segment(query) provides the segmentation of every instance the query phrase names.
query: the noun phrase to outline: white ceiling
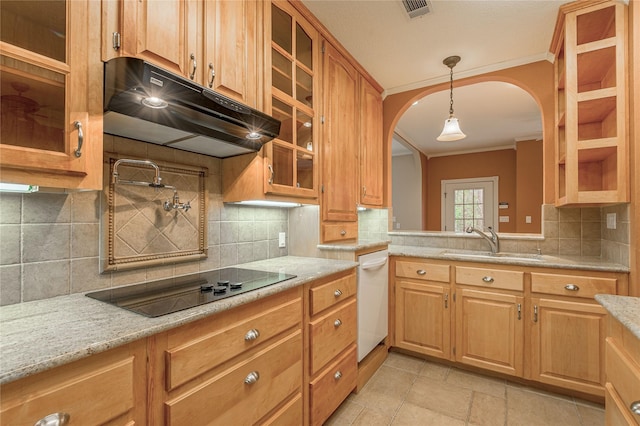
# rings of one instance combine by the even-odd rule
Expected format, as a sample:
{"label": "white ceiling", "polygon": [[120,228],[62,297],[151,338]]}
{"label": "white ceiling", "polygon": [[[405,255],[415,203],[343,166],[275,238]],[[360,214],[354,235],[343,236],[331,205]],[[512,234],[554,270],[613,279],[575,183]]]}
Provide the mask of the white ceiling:
{"label": "white ceiling", "polygon": [[422,99],[419,104],[410,108],[401,119],[396,130],[403,138],[428,155],[484,149],[488,145],[496,146],[511,145],[520,138],[541,137],[542,127],[540,114],[533,98],[517,87],[503,83],[486,83],[456,88],[455,80],[492,71],[551,58],[549,48],[559,7],[567,0],[430,0],[432,13],[410,20],[400,0],[301,0],[309,9],[356,59],[383,87],[387,95],[449,81],[449,69],[441,61],[448,56],[458,55],[462,58],[454,70],[454,109],[467,138],[461,141],[445,143],[435,141],[448,115],[449,103],[449,91],[439,92]]}

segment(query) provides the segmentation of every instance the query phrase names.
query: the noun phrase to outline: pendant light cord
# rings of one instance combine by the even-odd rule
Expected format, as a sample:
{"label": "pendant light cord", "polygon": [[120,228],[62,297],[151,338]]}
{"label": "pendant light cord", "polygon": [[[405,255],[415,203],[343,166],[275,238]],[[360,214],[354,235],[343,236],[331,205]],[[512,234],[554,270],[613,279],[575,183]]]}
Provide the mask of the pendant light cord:
{"label": "pendant light cord", "polygon": [[451,67],[450,70],[450,107],[449,114],[450,112],[450,117],[453,116],[454,112],[453,107],[453,67]]}

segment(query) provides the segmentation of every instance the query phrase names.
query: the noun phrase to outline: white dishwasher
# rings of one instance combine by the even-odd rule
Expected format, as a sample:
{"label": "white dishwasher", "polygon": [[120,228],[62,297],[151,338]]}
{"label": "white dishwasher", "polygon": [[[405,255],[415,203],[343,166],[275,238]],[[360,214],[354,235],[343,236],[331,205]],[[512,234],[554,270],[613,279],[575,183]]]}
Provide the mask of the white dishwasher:
{"label": "white dishwasher", "polygon": [[358,271],[357,300],[358,334],[358,363],[381,342],[388,335],[388,250],[381,250],[358,257],[359,264]]}

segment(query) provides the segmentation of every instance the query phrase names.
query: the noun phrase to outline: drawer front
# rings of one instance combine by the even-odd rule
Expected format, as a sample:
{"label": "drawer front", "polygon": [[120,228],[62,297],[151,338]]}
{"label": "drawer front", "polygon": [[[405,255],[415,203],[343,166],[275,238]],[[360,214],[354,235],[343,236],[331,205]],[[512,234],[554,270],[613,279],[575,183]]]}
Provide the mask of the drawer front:
{"label": "drawer front", "polygon": [[459,284],[475,286],[494,289],[501,289],[519,291],[523,291],[524,285],[523,279],[524,273],[517,271],[509,271],[492,269],[463,267],[456,267],[456,283]]}
{"label": "drawer front", "polygon": [[356,294],[357,286],[355,273],[350,275],[310,289],[311,313],[312,316]]}
{"label": "drawer front", "polygon": [[343,222],[345,223],[326,224],[322,224],[321,228],[322,230],[322,241],[325,242],[348,240],[356,239],[358,235],[358,227],[357,222]]}
{"label": "drawer front", "polygon": [[260,422],[260,424],[264,426],[279,425],[289,425],[294,426],[303,424],[303,401],[302,394],[300,393],[266,420]]}
{"label": "drawer front", "polygon": [[426,262],[402,261],[396,261],[396,276],[421,280],[428,281],[446,282],[447,284],[450,280],[450,265],[434,264]]}
{"label": "drawer front", "polygon": [[619,342],[608,338],[606,348],[606,366],[607,380],[614,388],[621,401],[621,406],[625,408],[626,413],[638,423],[640,423],[640,415],[635,414],[631,411],[630,406],[635,403],[640,403],[640,365],[629,357],[628,353],[618,346]]}
{"label": "drawer front", "polygon": [[336,356],[350,345],[356,342],[357,334],[357,315],[356,300],[354,299],[343,306],[326,314],[310,323],[310,353],[311,363],[310,367],[312,376]]}
{"label": "drawer front", "polygon": [[[2,402],[0,412],[1,424],[12,425],[32,425],[41,419],[53,413],[63,412],[69,415],[69,421],[71,425],[103,424],[122,416],[134,408],[134,372],[135,356],[104,364],[99,363],[91,366],[83,361],[75,371],[76,363],[61,367],[63,373],[58,375],[58,369],[34,377],[42,380],[34,387],[29,385],[26,394],[13,399],[15,385],[20,385],[21,380],[2,387]],[[23,391],[17,388],[17,393]]]}
{"label": "drawer front", "polygon": [[357,383],[357,353],[355,345],[350,351],[329,366],[314,380],[310,384],[310,425],[321,425],[344,400],[355,387]]}
{"label": "drawer front", "polygon": [[616,288],[617,280],[612,278],[607,278],[580,276],[550,274],[536,273],[531,273],[531,280],[532,292],[587,298],[592,298],[597,294],[616,294]]}
{"label": "drawer front", "polygon": [[258,314],[220,330],[209,333],[166,351],[166,363],[167,367],[166,382],[167,390],[171,390],[251,348],[256,346],[300,323],[302,319],[302,304],[301,299],[297,298],[283,304],[265,310]]}
{"label": "drawer front", "polygon": [[253,356],[210,380],[203,383],[192,390],[165,403],[167,425],[224,425],[239,424],[254,424],[295,393],[300,393],[302,382],[302,334],[299,330],[260,351]]}

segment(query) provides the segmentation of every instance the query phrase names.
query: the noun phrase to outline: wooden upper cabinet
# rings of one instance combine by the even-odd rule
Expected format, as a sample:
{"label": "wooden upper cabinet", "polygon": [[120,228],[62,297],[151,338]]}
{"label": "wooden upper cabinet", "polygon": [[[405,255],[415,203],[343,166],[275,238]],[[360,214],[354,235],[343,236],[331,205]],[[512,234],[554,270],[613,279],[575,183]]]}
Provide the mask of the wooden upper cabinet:
{"label": "wooden upper cabinet", "polygon": [[323,101],[324,117],[322,145],[323,149],[322,170],[322,221],[341,221],[352,222],[357,221],[356,205],[357,201],[358,156],[358,116],[356,107],[358,100],[358,74],[353,66],[341,53],[328,42],[324,42],[323,65]]}
{"label": "wooden upper cabinet", "polygon": [[381,207],[383,203],[383,160],[384,162],[382,119],[383,114],[381,93],[367,80],[360,76],[360,106],[359,111],[360,117],[359,126],[360,171],[359,204],[364,206]]}
{"label": "wooden upper cabinet", "polygon": [[102,67],[99,54],[100,3],[92,1],[4,1],[0,3],[2,20],[0,50],[0,90],[2,94],[0,155],[1,181],[70,189],[102,189]]}
{"label": "wooden upper cabinet", "polygon": [[627,20],[627,6],[621,2],[611,1],[581,1],[567,4],[561,7],[550,51],[555,54],[556,114],[556,205],[569,205],[619,203],[629,201],[628,97]]}

